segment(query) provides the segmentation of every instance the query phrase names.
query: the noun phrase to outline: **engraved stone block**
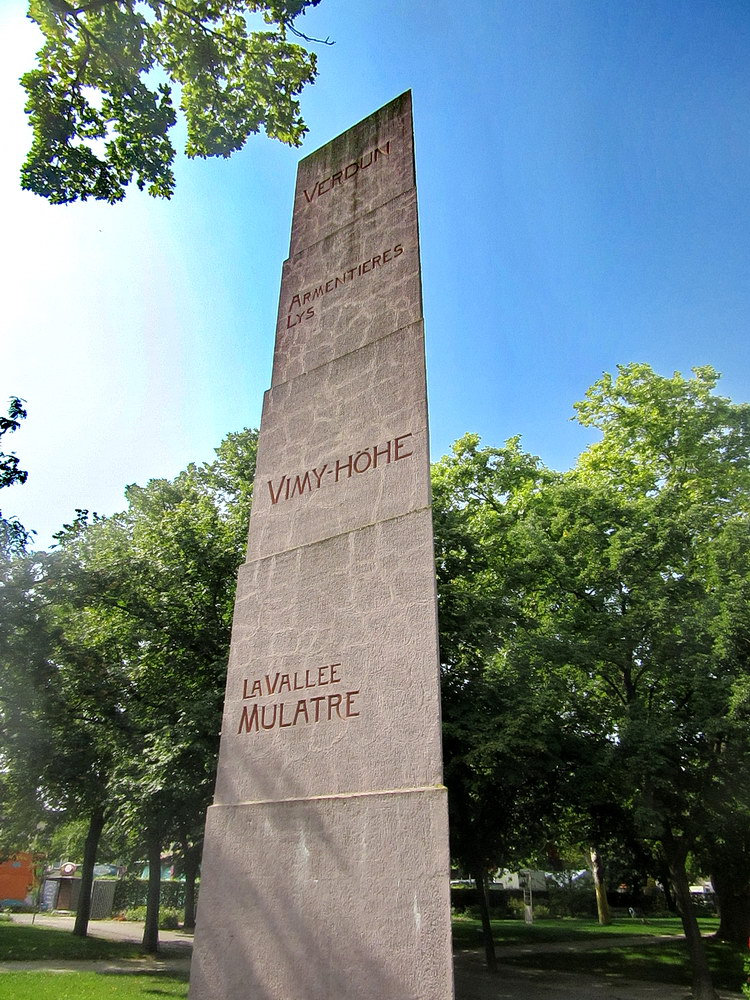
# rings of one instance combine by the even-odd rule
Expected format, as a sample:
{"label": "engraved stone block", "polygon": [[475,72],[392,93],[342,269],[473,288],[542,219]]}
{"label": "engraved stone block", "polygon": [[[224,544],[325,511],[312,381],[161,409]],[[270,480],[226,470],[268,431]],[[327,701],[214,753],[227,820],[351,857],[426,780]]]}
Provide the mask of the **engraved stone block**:
{"label": "engraved stone block", "polygon": [[377,208],[404,192],[415,188],[414,159],[411,112],[411,96],[408,92],[302,160],[299,165],[295,195],[290,253],[294,254]]}
{"label": "engraved stone block", "polygon": [[224,803],[440,784],[441,779],[438,672],[429,509],[246,564],[240,571],[215,802]]}
{"label": "engraved stone block", "polygon": [[341,229],[288,260],[284,265],[276,337],[272,384],[278,384],[358,348],[420,319],[422,312],[418,237],[416,215],[416,192],[412,190],[390,201],[377,211],[366,214],[356,223]]}
{"label": "engraved stone block", "polygon": [[421,321],[274,388],[266,393],[263,415],[264,431],[259,446],[248,555],[251,559],[321,539],[427,506],[430,501],[426,400]]}

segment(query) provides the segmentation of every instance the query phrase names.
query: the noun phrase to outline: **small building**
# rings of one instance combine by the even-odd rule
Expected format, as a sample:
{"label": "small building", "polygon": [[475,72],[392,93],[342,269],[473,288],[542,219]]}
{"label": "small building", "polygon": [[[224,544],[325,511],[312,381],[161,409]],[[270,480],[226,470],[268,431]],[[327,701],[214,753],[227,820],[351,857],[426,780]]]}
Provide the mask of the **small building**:
{"label": "small building", "polygon": [[[42,887],[40,908],[44,911],[62,910],[72,912],[77,911],[80,897],[81,880],[77,864],[67,863],[58,868],[52,868],[46,873]],[[111,917],[113,908],[116,878],[95,878],[92,885],[91,906],[90,919],[105,919]],[[114,866],[96,866],[93,874],[110,874]]]}

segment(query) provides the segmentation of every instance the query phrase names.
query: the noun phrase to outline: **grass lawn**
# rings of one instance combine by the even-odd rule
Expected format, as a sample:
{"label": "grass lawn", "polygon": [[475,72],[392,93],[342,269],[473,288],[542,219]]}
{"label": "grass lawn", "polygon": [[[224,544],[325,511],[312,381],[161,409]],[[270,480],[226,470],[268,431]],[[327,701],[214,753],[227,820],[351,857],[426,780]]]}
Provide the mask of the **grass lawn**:
{"label": "grass lawn", "polygon": [[[603,977],[612,982],[618,976],[677,985],[690,986],[691,976],[687,950],[684,942],[666,942],[656,945],[622,948],[614,946],[605,950],[581,951],[574,953],[547,953],[503,959],[501,951],[498,958],[503,964],[530,967],[544,971],[571,972]],[[714,984],[718,988],[739,992],[744,978],[742,968],[742,948],[710,940],[706,943]]]}
{"label": "grass lawn", "polygon": [[[595,918],[567,918],[535,920],[532,925],[518,919],[491,920],[494,942],[499,946],[560,942],[581,942],[596,939],[612,939],[614,947],[619,937],[643,936],[647,937],[682,934],[682,924],[678,917],[651,919],[646,924],[625,918],[607,926],[601,926]],[[482,947],[481,924],[478,918],[458,914],[453,917],[453,942],[456,949],[474,949]],[[698,918],[702,933],[711,933],[718,929],[718,918]]]}
{"label": "grass lawn", "polygon": [[177,998],[183,1000],[187,997],[188,984],[187,978],[174,973],[144,973],[104,974],[84,972],[66,973],[21,972],[0,974],[0,999],[5,1000],[78,1000],[157,1000],[161,998]]}
{"label": "grass lawn", "polygon": [[[46,959],[61,960],[87,960],[126,958],[142,953],[137,945],[125,942],[114,942],[92,937],[82,938],[75,936],[68,930],[18,924],[7,922],[0,922],[0,961],[29,961]],[[2,984],[7,983],[3,975]]]}
{"label": "grass lawn", "polygon": [[[601,927],[595,919],[540,920],[529,926],[519,920],[491,921],[499,963],[552,972],[576,972],[612,980],[619,976],[689,986],[691,979],[687,950],[684,942],[653,941],[654,936],[682,934],[682,927],[679,918],[654,919],[647,924],[623,919],[608,927]],[[739,992],[743,981],[742,962],[745,949],[708,939],[706,943],[715,984],[719,988]],[[503,955],[503,946],[596,941],[611,941],[611,947],[599,950],[578,950],[574,952],[556,952],[530,951],[522,956]],[[453,921],[454,946],[458,949],[477,949],[482,947],[481,928],[479,919],[457,916]],[[643,936],[644,946],[618,947],[618,939],[624,936]],[[698,918],[703,933],[711,933],[718,928],[718,918]]]}
{"label": "grass lawn", "polygon": [[[655,936],[681,934],[680,920],[668,917],[644,924],[623,919],[606,928],[591,919],[540,920],[529,926],[520,920],[494,920],[492,926],[500,963],[551,972],[578,972],[612,981],[624,977],[689,986],[691,978],[684,942],[654,941]],[[175,972],[157,973],[141,970],[127,973],[51,972],[0,973],[0,1000],[157,1000],[161,997],[182,1000],[187,996],[187,977]],[[141,953],[138,945],[92,938],[79,939],[66,930],[1,922],[0,927],[0,961],[113,959],[133,957]],[[743,980],[742,960],[745,950],[712,940],[706,940],[716,987],[739,992]],[[550,952],[532,950],[521,956],[503,955],[503,947],[556,943],[579,943],[606,940],[612,946],[597,950]],[[454,946],[459,950],[482,948],[480,920],[460,915],[453,919]],[[623,936],[643,938],[645,944],[623,947],[617,943]],[[717,928],[717,919],[700,919],[702,931],[709,933]]]}

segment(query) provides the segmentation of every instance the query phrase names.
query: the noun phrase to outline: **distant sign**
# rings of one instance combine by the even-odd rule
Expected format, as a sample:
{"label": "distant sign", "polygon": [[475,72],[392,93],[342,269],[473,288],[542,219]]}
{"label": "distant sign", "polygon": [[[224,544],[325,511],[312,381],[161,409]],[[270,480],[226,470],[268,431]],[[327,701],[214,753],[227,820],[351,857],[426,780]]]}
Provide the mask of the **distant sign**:
{"label": "distant sign", "polygon": [[48,879],[43,884],[41,900],[41,909],[44,911],[50,911],[55,909],[60,882]]}

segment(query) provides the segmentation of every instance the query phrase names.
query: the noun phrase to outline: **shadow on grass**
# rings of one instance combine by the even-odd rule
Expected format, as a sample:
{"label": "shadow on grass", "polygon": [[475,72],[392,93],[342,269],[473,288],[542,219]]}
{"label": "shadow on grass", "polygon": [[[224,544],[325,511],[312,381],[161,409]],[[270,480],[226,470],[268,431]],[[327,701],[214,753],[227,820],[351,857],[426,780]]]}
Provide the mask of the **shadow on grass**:
{"label": "shadow on grass", "polygon": [[[529,926],[518,920],[492,920],[492,927],[499,963],[505,966],[536,970],[543,973],[576,973],[609,979],[620,977],[688,987],[691,982],[689,959],[684,941],[659,940],[660,936],[681,935],[682,923],[675,918],[661,918],[647,923],[622,920],[608,927],[601,927],[595,920],[579,919],[540,920]],[[745,948],[707,938],[706,945],[715,984],[718,988],[738,992],[744,979],[742,967]],[[483,947],[480,922],[472,917],[460,915],[453,920],[453,942],[455,951],[480,951]],[[718,919],[702,917],[699,921],[703,934],[717,930]],[[623,937],[642,938],[643,943],[617,945]],[[523,954],[504,953],[504,949],[524,948]],[[559,950],[550,950],[549,945],[559,946]]]}
{"label": "shadow on grass", "polygon": [[[545,972],[568,972],[609,978],[619,977],[690,987],[691,977],[687,948],[683,942],[665,942],[643,947],[614,947],[606,950],[532,953],[503,957],[500,951],[499,960],[506,965]],[[715,987],[738,992],[743,981],[742,962],[744,949],[724,942],[707,940],[706,944]]]}
{"label": "shadow on grass", "polygon": [[[131,980],[141,990],[136,994],[124,993],[122,997],[146,997],[155,996],[159,997],[182,998],[187,995],[187,988],[189,981],[189,974],[172,970],[158,971],[128,970],[124,971],[110,971],[98,973],[99,976],[106,976],[109,981],[115,977]],[[110,995],[115,998],[119,998],[119,993],[114,992]]]}
{"label": "shadow on grass", "polygon": [[115,959],[133,957],[143,953],[134,943],[110,941],[94,937],[81,938],[74,935],[69,930],[8,923],[0,923],[0,961],[79,960]]}

